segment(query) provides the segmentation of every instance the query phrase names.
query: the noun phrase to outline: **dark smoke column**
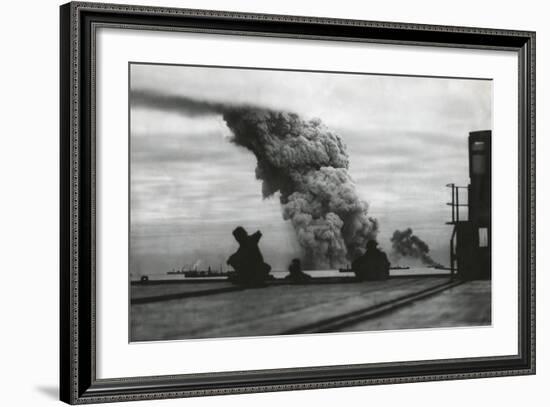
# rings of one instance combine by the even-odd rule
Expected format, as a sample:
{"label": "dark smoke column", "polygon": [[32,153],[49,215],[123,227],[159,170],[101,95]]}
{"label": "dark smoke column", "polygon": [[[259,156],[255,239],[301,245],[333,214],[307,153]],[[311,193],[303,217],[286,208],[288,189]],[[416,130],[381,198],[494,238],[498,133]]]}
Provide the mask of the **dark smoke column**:
{"label": "dark smoke column", "polygon": [[348,158],[345,147],[340,137],[326,128],[319,119],[304,121],[296,114],[253,107],[225,107],[223,109],[223,118],[234,135],[232,142],[253,152],[257,159],[256,177],[262,181],[263,197],[269,197],[279,190],[284,219],[291,221],[305,254],[306,267],[332,268],[344,265],[348,259],[352,259],[361,254],[368,240],[377,237],[377,221],[367,216],[368,204],[358,197],[354,184],[348,172]]}
{"label": "dark smoke column", "polygon": [[437,266],[442,267],[439,263],[435,262],[429,255],[429,245],[417,236],[413,234],[413,231],[410,227],[402,231],[395,230],[391,238],[393,253],[395,257],[408,257],[422,260],[423,264],[430,266]]}

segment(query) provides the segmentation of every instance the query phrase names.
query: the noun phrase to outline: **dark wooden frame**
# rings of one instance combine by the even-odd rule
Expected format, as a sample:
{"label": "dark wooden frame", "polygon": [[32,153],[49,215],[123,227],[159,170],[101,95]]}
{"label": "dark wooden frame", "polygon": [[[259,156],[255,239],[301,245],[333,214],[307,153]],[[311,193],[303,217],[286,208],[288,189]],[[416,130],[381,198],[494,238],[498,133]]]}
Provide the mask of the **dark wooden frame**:
{"label": "dark wooden frame", "polygon": [[[73,404],[303,389],[516,375],[535,374],[535,32],[304,17],[239,13],[75,2],[60,6],[60,67],[60,147],[61,151],[60,180],[61,185],[60,206],[60,396],[62,401]],[[135,29],[170,30],[342,41],[352,41],[516,51],[519,57],[519,192],[519,291],[518,296],[519,318],[519,351],[517,355],[355,365],[295,368],[234,372],[104,379],[96,379],[95,320],[95,101],[94,41],[95,28],[106,25]]]}

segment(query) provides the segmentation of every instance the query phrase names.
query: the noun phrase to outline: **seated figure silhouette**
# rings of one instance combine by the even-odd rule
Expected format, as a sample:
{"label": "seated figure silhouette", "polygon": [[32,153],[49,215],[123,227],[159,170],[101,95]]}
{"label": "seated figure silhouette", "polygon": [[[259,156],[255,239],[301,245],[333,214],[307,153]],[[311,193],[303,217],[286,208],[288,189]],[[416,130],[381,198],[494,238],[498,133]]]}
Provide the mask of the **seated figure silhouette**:
{"label": "seated figure silhouette", "polygon": [[228,258],[227,264],[233,267],[235,271],[235,275],[231,278],[231,282],[241,285],[250,287],[263,285],[268,278],[271,270],[271,266],[265,262],[258,246],[259,241],[262,235],[260,230],[249,236],[245,229],[240,226],[233,230],[233,235],[239,244],[238,250]]}
{"label": "seated figure silhouette", "polygon": [[307,274],[302,271],[300,259],[294,258],[288,268],[290,274],[285,277],[285,279],[290,281],[294,283],[303,283],[307,282],[311,280],[311,276]]}
{"label": "seated figure silhouette", "polygon": [[357,279],[360,281],[370,280],[368,281],[381,280],[386,280],[389,276],[389,270],[390,264],[386,255],[386,254],[377,248],[377,243],[374,239],[367,242],[366,248],[366,252],[352,262],[352,269],[356,275]]}

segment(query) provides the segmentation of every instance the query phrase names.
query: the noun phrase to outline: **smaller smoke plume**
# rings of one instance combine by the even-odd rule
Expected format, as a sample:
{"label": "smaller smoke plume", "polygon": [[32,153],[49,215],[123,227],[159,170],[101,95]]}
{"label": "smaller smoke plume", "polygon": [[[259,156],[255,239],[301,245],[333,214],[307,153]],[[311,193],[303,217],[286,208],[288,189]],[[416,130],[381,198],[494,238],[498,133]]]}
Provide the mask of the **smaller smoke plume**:
{"label": "smaller smoke plume", "polygon": [[430,266],[442,266],[430,257],[428,244],[426,243],[417,236],[413,234],[413,231],[410,227],[402,231],[395,230],[391,239],[393,252],[393,256],[398,259],[404,257],[412,258],[421,260],[423,264]]}

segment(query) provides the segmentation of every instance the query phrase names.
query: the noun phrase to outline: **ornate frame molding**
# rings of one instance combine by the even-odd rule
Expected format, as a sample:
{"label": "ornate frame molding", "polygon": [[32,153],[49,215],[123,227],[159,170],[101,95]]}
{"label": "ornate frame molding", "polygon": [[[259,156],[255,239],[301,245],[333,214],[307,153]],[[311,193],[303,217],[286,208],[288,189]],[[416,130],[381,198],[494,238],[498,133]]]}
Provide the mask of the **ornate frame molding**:
{"label": "ornate frame molding", "polygon": [[[240,13],[233,12],[74,2],[60,7],[61,32],[60,45],[61,194],[60,289],[60,388],[61,400],[75,404],[306,389],[519,375],[535,374],[535,32],[493,29],[293,16]],[[263,36],[369,42],[517,51],[519,58],[519,203],[520,211],[519,258],[520,289],[518,294],[520,317],[519,335],[520,351],[518,355],[479,358],[337,366],[133,378],[97,379],[95,365],[95,43],[95,28],[106,25],[132,29],[171,30]]]}

